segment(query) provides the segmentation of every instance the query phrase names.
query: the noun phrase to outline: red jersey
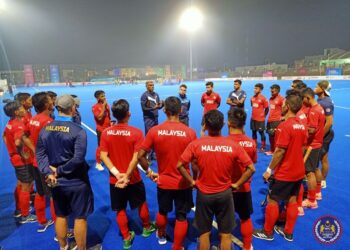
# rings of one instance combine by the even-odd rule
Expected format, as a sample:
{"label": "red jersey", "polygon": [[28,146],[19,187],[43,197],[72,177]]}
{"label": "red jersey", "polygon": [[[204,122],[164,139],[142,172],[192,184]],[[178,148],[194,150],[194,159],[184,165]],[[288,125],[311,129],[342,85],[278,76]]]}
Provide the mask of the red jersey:
{"label": "red jersey", "polygon": [[[189,187],[189,184],[181,175],[177,168],[178,161],[181,155],[189,143],[196,139],[196,134],[194,130],[179,122],[165,121],[165,122],[150,129],[146,136],[145,140],[142,145],[141,148],[148,152],[153,147],[156,154],[158,166],[158,175],[159,173],[158,184],[159,188],[166,189],[185,189]],[[190,174],[189,165],[185,163],[185,168]]]}
{"label": "red jersey", "polygon": [[97,104],[93,105],[92,110],[94,117],[96,125],[96,130],[102,133],[104,129],[108,128],[111,124],[110,109],[109,105],[106,106],[103,117],[101,120],[98,120],[97,117],[101,112],[101,111],[103,108],[103,104],[101,103],[95,103]]}
{"label": "red jersey", "polygon": [[321,105],[317,104],[316,104],[310,108],[308,113],[307,114],[307,123],[309,128],[315,128],[316,132],[312,134],[309,134],[308,143],[313,149],[317,149],[322,147],[323,142],[324,132],[325,117],[324,110]]}
{"label": "red jersey", "polygon": [[280,121],[282,117],[282,106],[285,99],[283,96],[279,95],[275,96],[277,97],[271,97],[269,100],[269,113],[268,122]]}
{"label": "red jersey", "polygon": [[[30,119],[28,125],[28,129],[30,134],[30,138],[32,143],[34,147],[36,146],[39,135],[40,132],[42,128],[53,120],[51,117],[45,114],[41,113],[39,113]],[[36,167],[38,166],[36,159],[37,158],[33,155],[32,154],[33,166]]]}
{"label": "red jersey", "polygon": [[286,120],[279,125],[276,130],[276,147],[283,148],[286,150],[285,154],[283,158],[279,164],[275,169],[275,179],[282,181],[297,181],[304,178],[305,174],[305,168],[303,158],[303,148],[307,142],[307,137],[308,133],[307,128],[297,117],[291,117]]}
{"label": "red jersey", "polygon": [[265,121],[265,110],[268,106],[268,104],[267,100],[263,95],[259,94],[259,95],[251,97],[252,115],[252,120],[257,121]]}
{"label": "red jersey", "polygon": [[[18,167],[23,166],[29,163],[30,163],[29,160],[24,159],[17,151],[15,143],[16,140],[22,140],[22,137],[25,133],[25,126],[22,120],[14,119],[10,119],[6,125],[4,132],[4,136],[6,141],[6,145],[10,158],[11,163],[14,167]],[[24,146],[23,145],[23,150],[29,151],[29,149]]]}
{"label": "red jersey", "polygon": [[[257,162],[257,153],[256,144],[254,140],[247,136],[243,134],[232,134],[227,137],[231,139],[243,148],[248,155],[254,164]],[[238,181],[246,170],[246,166],[242,166],[241,162],[240,164],[239,162],[240,168],[234,169],[237,171],[233,171],[232,176],[232,183],[234,183]],[[250,189],[251,178],[241,186],[237,191],[238,192],[248,192],[252,189]]]}
{"label": "red jersey", "polygon": [[204,107],[204,114],[211,110],[216,110],[219,106],[221,102],[221,98],[219,94],[214,92],[212,92],[209,96],[206,92],[204,92],[201,98],[201,102]]}
{"label": "red jersey", "polygon": [[197,159],[199,171],[199,175],[196,184],[201,193],[210,194],[222,192],[230,188],[232,183],[232,172],[239,172],[241,167],[245,168],[250,164],[252,164],[252,161],[242,147],[241,147],[231,139],[220,136],[215,137],[207,136],[194,141],[190,144],[188,146],[181,156],[180,161],[185,164],[190,163],[193,159]]}
{"label": "red jersey", "polygon": [[298,119],[302,124],[307,126],[307,117],[306,115],[303,111],[303,109],[301,109],[297,112],[296,116]]}
{"label": "red jersey", "polygon": [[25,116],[22,118],[22,120],[25,126],[25,131],[28,132],[29,132],[29,122],[32,117],[32,115],[30,110],[29,108],[26,112]]}
{"label": "red jersey", "polygon": [[[139,151],[141,144],[143,140],[143,134],[141,130],[137,128],[130,126],[127,124],[117,124],[104,130],[101,136],[100,147],[101,151],[107,152],[109,157],[114,165],[120,173],[126,173],[134,153]],[[130,185],[141,181],[142,180],[138,169],[137,168],[132,172],[130,180]],[[110,184],[115,184],[117,180],[114,175],[110,174]]]}

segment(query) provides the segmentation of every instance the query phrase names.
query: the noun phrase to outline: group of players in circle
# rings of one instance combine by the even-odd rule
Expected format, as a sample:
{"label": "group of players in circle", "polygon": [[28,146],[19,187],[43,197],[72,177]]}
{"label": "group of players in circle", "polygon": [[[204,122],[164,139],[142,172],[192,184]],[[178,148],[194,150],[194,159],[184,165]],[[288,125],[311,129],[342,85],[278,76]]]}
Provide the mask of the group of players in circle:
{"label": "group of players in circle", "polygon": [[[133,209],[138,208],[143,227],[142,236],[149,237],[155,230],[160,246],[167,243],[166,229],[168,220],[167,214],[174,209],[176,217],[172,249],[183,249],[183,243],[188,231],[187,215],[194,207],[192,192],[197,189],[194,225],[199,234],[199,249],[209,249],[212,224],[215,215],[220,237],[220,250],[231,249],[232,237],[231,233],[235,225],[235,211],[239,216],[244,249],[253,249],[252,237],[267,240],[274,240],[274,231],[289,241],[293,241],[293,230],[298,216],[304,215],[304,208],[317,209],[317,200],[322,200],[321,189],[328,172],[328,150],[334,135],[332,127],[334,106],[329,95],[331,84],[327,81],[320,81],[313,90],[300,80],[295,80],[283,98],[279,93],[281,88],[276,84],[271,86],[271,96],[268,101],[262,94],[263,84],[256,84],[251,98],[252,116],[250,123],[254,138],[247,137],[244,129],[247,115],[244,109],[246,94],[242,89],[240,80],[235,80],[234,89],[229,95],[226,102],[230,107],[227,116],[229,136],[220,134],[224,124],[224,114],[217,110],[221,102],[220,96],[213,91],[214,83],[206,82],[206,91],[200,99],[204,109],[200,139],[196,137],[195,131],[189,127],[189,112],[191,103],[186,95],[187,85],[180,85],[178,96],[171,96],[162,101],[154,90],[154,82],[146,82],[146,92],[140,97],[145,127],[145,137],[139,128],[127,125],[131,115],[128,101],[124,99],[114,101],[111,107],[107,103],[104,91],[98,90],[94,95],[97,101],[92,110],[96,124],[98,147],[96,151],[96,169],[103,171],[102,161],[109,171],[111,209],[116,211],[116,220],[122,236],[124,249],[131,249],[136,234],[128,228],[127,204]],[[38,92],[31,97],[28,93],[18,93],[13,101],[4,105],[4,112],[10,119],[4,131],[3,136],[18,181],[15,191],[16,208],[15,216],[20,218],[20,223],[39,222],[38,232],[43,232],[55,222],[56,236],[61,250],[74,249],[86,249],[87,216],[93,212],[93,194],[87,172],[89,168],[85,160],[87,145],[86,131],[80,126],[81,118],[77,108],[80,104],[79,97],[68,95],[57,96],[52,92]],[[253,211],[252,198],[250,189],[251,177],[254,173],[258,149],[273,157],[263,176],[269,183],[264,228],[254,230],[251,218]],[[157,184],[158,209],[155,224],[151,222],[146,199],[146,191],[139,169]],[[33,190],[33,179],[36,186],[34,205],[36,216],[30,213],[30,195]],[[47,219],[45,213],[46,197],[50,197],[50,209],[52,220]],[[163,109],[167,117],[165,122],[158,124],[158,109]],[[267,152],[264,132],[266,116],[270,147]],[[68,216],[74,217],[74,234],[68,227]],[[280,227],[275,224],[283,213],[286,226]],[[304,190],[303,179],[307,177],[307,198],[303,200]],[[257,133],[261,134],[261,148],[257,148]],[[157,164],[157,172],[151,169],[153,159]],[[37,114],[33,117],[30,110],[33,105]],[[58,110],[58,116],[54,116],[54,107]],[[75,241],[68,241],[69,236],[74,236]],[[117,121],[111,121],[111,113]],[[322,172],[318,167],[320,162],[322,166]]]}

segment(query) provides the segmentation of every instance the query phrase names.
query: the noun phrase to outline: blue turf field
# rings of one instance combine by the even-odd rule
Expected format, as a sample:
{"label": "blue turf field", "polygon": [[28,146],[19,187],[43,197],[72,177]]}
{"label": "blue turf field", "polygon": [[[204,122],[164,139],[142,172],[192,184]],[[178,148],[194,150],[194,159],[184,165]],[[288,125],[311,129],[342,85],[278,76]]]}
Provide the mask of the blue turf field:
{"label": "blue turf field", "polygon": [[[350,157],[349,153],[350,139],[350,100],[350,81],[332,81],[333,87],[331,92],[335,105],[335,128],[336,137],[332,144],[329,156],[330,162],[330,171],[327,181],[328,188],[323,190],[323,200],[319,202],[319,208],[315,210],[306,210],[304,217],[299,217],[294,231],[294,242],[289,243],[277,234],[273,242],[269,242],[253,239],[254,250],[266,249],[277,250],[288,249],[292,250],[337,249],[345,250],[350,248],[350,218],[349,214],[350,202],[350,186],[349,182],[350,174]],[[13,190],[16,182],[14,171],[10,164],[6,150],[2,141],[1,143],[0,154],[1,158],[0,173],[0,244],[6,249],[58,249],[58,244],[53,240],[54,234],[53,226],[47,232],[40,234],[36,232],[37,223],[32,224],[18,225],[12,215],[14,208]],[[90,178],[95,197],[95,211],[89,218],[88,242],[89,246],[99,243],[102,243],[104,249],[122,249],[122,240],[115,219],[115,214],[111,210],[109,204],[109,193],[108,174],[105,170],[102,174],[93,167],[90,170]],[[64,87],[40,87],[21,89],[16,90],[33,93],[40,91],[52,90],[60,94],[68,93],[78,95],[81,100],[80,110],[83,122],[89,127],[95,130],[91,107],[95,101],[92,93],[99,88],[104,90],[110,105],[115,99],[126,98],[130,103],[132,115],[130,124],[143,129],[143,122],[139,98],[146,88],[142,85],[128,85],[116,86],[112,85],[90,86],[70,88]],[[254,212],[252,216],[254,228],[261,228],[263,221],[263,209],[259,206],[266,193],[266,186],[263,182],[261,176],[271,158],[259,153],[256,173],[253,178],[252,188]],[[322,245],[315,238],[313,234],[313,225],[317,218],[326,215],[336,216],[342,224],[342,236],[334,245]],[[188,82],[188,95],[192,103],[190,114],[190,125],[199,133],[202,110],[200,103],[200,97],[205,89],[204,82]],[[141,224],[136,211],[128,211],[130,226],[137,234],[132,249],[171,249],[171,241],[164,246],[158,246],[155,234],[146,239],[141,237]],[[146,185],[147,200],[153,220],[157,211],[156,186],[142,175]],[[214,88],[222,97],[221,111],[226,113],[229,107],[225,103],[228,94],[233,88],[233,82],[216,82]],[[86,157],[90,166],[94,166],[95,150],[97,144],[95,135],[87,129],[88,139],[88,149]],[[156,85],[155,90],[163,100],[169,95],[177,95],[178,86],[164,86]],[[274,82],[280,84],[282,95],[289,86],[291,81],[263,81],[265,86],[264,95],[270,97],[269,88]],[[196,232],[191,226],[185,244],[185,249],[196,249]],[[242,86],[247,93],[248,97],[252,96],[255,81],[245,81]],[[173,235],[174,214],[169,214],[168,234]],[[7,120],[2,111],[3,104],[1,102],[1,121],[0,128],[3,132]],[[313,89],[317,81],[305,81]],[[160,112],[159,122],[166,120],[164,114]],[[246,107],[250,118],[250,112],[249,101],[246,101]],[[237,226],[234,233],[240,239],[239,230]],[[191,222],[194,215],[192,211],[188,217]],[[245,129],[250,136],[249,126]],[[223,134],[227,134],[226,125]],[[216,240],[216,234],[213,228],[214,235]]]}

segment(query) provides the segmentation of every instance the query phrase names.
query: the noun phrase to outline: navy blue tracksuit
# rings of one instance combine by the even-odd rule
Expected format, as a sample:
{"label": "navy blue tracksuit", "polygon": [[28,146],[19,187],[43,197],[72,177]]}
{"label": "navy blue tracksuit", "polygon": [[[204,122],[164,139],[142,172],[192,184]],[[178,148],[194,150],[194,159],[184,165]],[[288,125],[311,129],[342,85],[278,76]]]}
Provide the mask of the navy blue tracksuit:
{"label": "navy blue tracksuit", "polygon": [[145,128],[145,134],[154,126],[158,125],[158,109],[160,109],[163,107],[158,108],[154,108],[160,101],[159,95],[155,92],[150,93],[152,92],[145,91],[141,97],[141,105],[143,113],[144,122]]}

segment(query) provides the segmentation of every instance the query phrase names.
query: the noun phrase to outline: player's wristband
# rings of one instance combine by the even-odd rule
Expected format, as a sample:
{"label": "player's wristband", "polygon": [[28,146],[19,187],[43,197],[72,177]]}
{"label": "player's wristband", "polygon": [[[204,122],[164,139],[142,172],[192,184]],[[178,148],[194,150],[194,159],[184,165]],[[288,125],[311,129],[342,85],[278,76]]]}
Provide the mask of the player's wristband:
{"label": "player's wristband", "polygon": [[266,172],[270,174],[272,173],[272,170],[268,167],[267,166]]}
{"label": "player's wristband", "polygon": [[116,167],[113,166],[110,170],[110,171],[115,177],[120,173],[116,168]]}

